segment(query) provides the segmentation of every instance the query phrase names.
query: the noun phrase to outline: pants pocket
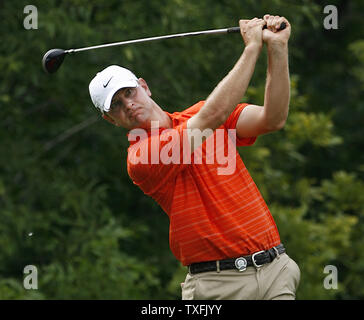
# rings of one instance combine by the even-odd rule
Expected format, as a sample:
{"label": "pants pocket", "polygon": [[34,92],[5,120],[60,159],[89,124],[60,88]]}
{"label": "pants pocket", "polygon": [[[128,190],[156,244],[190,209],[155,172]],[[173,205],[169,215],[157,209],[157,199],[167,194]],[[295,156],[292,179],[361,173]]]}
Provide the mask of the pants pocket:
{"label": "pants pocket", "polygon": [[191,275],[188,273],[184,282],[185,283],[181,283],[182,295],[182,300],[194,300],[194,298],[196,287],[196,278]]}
{"label": "pants pocket", "polygon": [[301,275],[300,269],[296,262],[291,258],[290,259],[286,267],[289,274],[291,275],[295,290],[297,290],[300,281]]}

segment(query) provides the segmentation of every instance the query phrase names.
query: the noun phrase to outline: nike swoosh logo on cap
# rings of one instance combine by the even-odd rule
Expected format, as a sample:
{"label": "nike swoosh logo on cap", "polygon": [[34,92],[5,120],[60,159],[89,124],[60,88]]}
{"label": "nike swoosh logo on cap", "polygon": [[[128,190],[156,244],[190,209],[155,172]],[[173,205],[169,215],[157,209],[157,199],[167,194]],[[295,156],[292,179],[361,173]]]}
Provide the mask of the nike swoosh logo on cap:
{"label": "nike swoosh logo on cap", "polygon": [[103,84],[103,87],[106,88],[113,77],[113,75],[106,84]]}

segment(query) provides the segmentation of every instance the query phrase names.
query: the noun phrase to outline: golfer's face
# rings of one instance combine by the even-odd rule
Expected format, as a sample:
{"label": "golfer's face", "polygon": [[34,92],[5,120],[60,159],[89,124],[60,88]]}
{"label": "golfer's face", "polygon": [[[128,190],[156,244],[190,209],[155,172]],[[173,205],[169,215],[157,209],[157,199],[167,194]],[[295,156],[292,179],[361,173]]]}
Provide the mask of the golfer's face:
{"label": "golfer's face", "polygon": [[121,126],[128,129],[132,129],[138,127],[146,127],[148,124],[148,120],[150,116],[150,92],[144,80],[140,79],[138,87],[134,88],[133,87],[121,89],[114,94],[111,104],[110,110],[107,114],[115,123],[117,126]]}

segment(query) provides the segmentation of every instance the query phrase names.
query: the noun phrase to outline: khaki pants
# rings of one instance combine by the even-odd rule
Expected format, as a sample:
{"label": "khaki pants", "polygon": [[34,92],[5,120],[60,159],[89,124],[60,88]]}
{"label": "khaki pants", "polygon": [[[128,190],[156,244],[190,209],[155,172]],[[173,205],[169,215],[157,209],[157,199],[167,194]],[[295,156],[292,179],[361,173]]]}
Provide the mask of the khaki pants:
{"label": "khaki pants", "polygon": [[277,257],[271,263],[266,264],[259,268],[249,267],[244,271],[240,272],[236,269],[228,270],[205,272],[192,275],[188,273],[182,287],[182,300],[218,300],[222,299],[227,300],[294,300],[296,290],[300,280],[300,270],[297,264],[285,252]]}

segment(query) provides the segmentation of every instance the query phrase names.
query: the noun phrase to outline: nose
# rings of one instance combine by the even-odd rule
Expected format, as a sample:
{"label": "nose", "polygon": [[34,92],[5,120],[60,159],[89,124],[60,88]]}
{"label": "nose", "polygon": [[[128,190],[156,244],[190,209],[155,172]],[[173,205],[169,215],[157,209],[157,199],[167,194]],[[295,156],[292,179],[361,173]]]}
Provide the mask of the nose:
{"label": "nose", "polygon": [[125,102],[125,106],[128,111],[131,111],[133,109],[134,105],[133,101],[131,100],[126,100]]}

